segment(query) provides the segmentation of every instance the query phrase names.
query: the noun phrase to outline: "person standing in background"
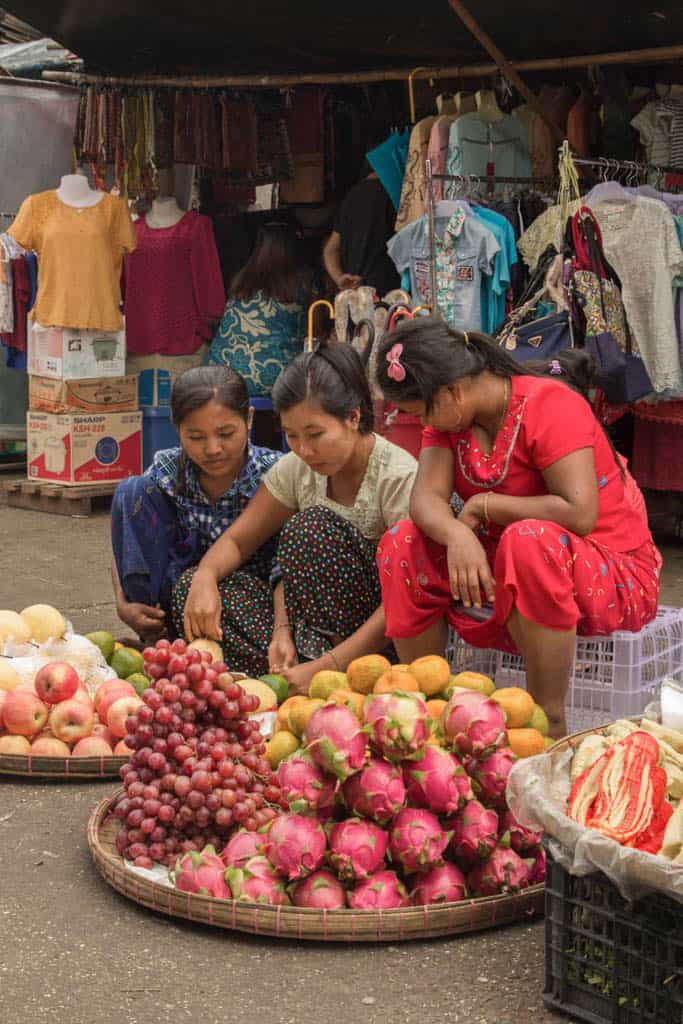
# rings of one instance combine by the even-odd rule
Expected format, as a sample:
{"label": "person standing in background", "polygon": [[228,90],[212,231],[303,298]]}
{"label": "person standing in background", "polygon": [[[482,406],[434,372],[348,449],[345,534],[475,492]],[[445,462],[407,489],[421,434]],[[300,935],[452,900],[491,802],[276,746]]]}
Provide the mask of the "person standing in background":
{"label": "person standing in background", "polygon": [[366,160],[364,167],[365,177],[348,192],[339,209],[333,230],[323,249],[323,262],[327,272],[340,290],[355,288],[364,285],[371,287],[380,297],[400,286],[399,276],[386,250],[386,243],[393,234],[396,212],[388,194]]}

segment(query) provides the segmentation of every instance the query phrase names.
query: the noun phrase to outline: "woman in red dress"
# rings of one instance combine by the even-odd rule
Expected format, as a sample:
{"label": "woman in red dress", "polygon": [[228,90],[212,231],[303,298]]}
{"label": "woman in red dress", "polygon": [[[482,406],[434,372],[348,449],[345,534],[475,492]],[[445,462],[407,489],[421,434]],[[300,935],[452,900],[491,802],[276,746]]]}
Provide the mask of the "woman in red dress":
{"label": "woman in red dress", "polygon": [[[410,503],[411,519],[399,523],[384,535],[377,553],[387,629],[402,662],[445,649],[449,623],[468,644],[522,653],[529,691],[549,716],[551,736],[566,734],[564,707],[577,635],[607,635],[616,630],[638,631],[656,616],[661,558],[650,535],[643,499],[623,461],[618,457],[580,390],[587,390],[592,362],[583,352],[570,351],[544,368],[515,363],[496,343],[481,334],[459,334],[438,318],[423,318],[404,323],[387,337],[377,357],[378,379],[385,396],[404,412],[421,417],[425,426],[418,472]],[[453,492],[465,503],[456,519],[450,503]]]}

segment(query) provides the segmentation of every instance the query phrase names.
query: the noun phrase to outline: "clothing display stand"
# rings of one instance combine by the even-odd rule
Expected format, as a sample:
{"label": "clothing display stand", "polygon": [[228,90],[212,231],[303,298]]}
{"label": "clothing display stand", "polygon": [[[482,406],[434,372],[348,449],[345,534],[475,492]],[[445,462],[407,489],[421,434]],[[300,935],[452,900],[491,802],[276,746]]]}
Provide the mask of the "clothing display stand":
{"label": "clothing display stand", "polygon": [[430,283],[433,312],[442,315],[438,305],[438,298],[436,284],[435,212],[433,181],[443,181],[457,183],[462,186],[485,183],[492,189],[497,184],[515,184],[532,187],[550,184],[549,178],[505,176],[458,175],[436,174],[432,172],[431,160],[427,159],[425,163],[425,173],[427,204],[429,248]]}

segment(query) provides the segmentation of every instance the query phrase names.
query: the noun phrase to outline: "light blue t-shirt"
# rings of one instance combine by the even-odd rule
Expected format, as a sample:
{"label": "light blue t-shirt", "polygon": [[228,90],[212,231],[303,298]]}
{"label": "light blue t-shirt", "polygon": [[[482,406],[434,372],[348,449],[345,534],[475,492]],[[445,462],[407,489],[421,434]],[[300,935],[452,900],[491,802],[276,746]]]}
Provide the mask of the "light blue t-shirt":
{"label": "light blue t-shirt", "polygon": [[[494,259],[501,249],[492,232],[472,214],[467,215],[460,209],[451,216],[435,216],[435,243],[438,304],[450,326],[461,330],[481,330],[481,287],[482,275],[493,275]],[[388,242],[387,249],[399,273],[410,272],[411,292],[414,303],[432,306],[430,276],[428,218],[424,216],[407,225]]]}
{"label": "light blue t-shirt", "polygon": [[531,177],[530,153],[526,126],[517,118],[507,115],[497,122],[486,122],[476,113],[463,115],[454,121],[450,128],[447,167],[448,175],[462,175],[487,176],[487,164],[492,163],[495,175],[505,177]]}
{"label": "light blue t-shirt", "polygon": [[511,267],[518,262],[518,258],[514,231],[509,221],[499,213],[480,206],[473,207],[474,214],[493,234],[501,249],[495,258],[493,275],[482,280],[481,308],[482,330],[489,334],[494,334],[505,320],[507,292],[511,282]]}

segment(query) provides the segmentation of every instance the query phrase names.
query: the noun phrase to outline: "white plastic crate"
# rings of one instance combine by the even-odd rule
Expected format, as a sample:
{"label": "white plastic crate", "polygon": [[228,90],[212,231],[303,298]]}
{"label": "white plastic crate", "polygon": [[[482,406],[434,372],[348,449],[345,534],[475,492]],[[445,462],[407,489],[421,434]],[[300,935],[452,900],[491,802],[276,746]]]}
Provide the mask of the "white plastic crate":
{"label": "white plastic crate", "polygon": [[[664,676],[671,676],[683,684],[683,608],[660,607],[656,618],[638,633],[616,632],[608,637],[578,638],[566,708],[569,732],[576,732],[620,718],[639,715],[653,698]],[[526,687],[526,678],[521,657],[497,651],[473,648],[451,633],[447,655],[454,673],[469,670],[481,672],[493,678],[497,687],[517,686]]]}

